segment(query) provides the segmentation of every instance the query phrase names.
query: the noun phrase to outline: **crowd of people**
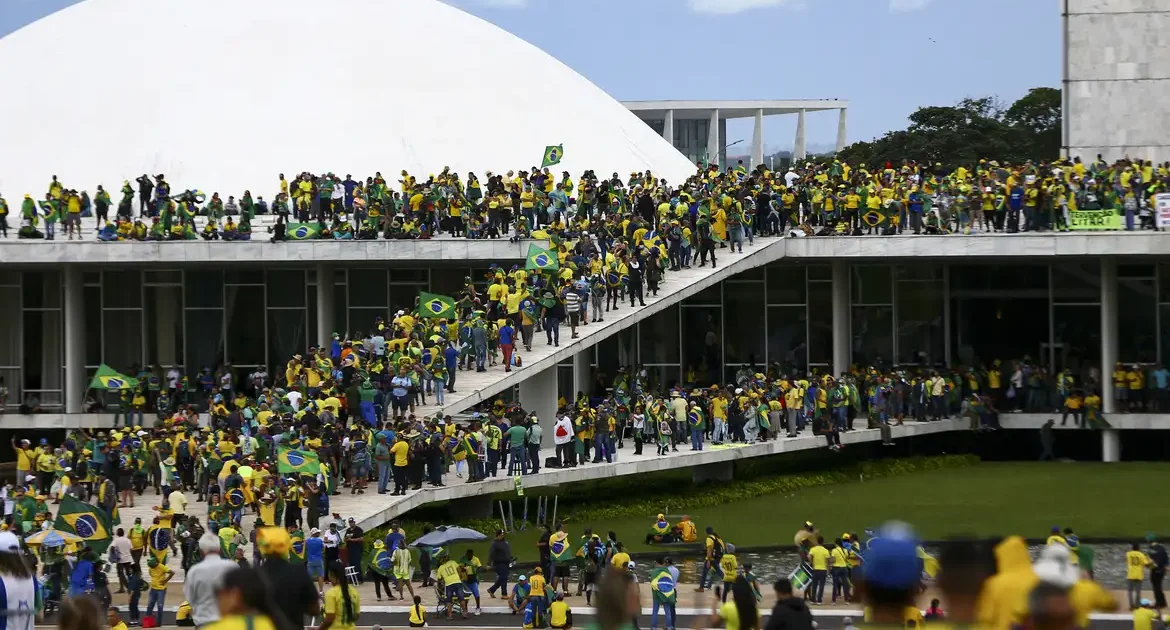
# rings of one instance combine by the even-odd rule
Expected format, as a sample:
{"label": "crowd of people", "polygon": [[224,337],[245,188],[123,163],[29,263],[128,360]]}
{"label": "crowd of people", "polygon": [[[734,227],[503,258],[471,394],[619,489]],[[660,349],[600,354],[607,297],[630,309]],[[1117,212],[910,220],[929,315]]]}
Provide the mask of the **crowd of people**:
{"label": "crowd of people", "polygon": [[[24,194],[17,237],[55,240],[60,223],[69,239],[82,238],[82,219],[93,217],[99,241],[253,240],[252,221],[258,215],[276,215],[265,236],[275,241],[325,238],[343,240],[431,238],[441,234],[462,238],[521,238],[538,235],[573,239],[588,235],[599,242],[626,231],[631,217],[664,235],[677,227],[679,246],[697,253],[704,247],[700,218],[708,218],[717,237],[741,244],[755,235],[820,234],[983,233],[1083,229],[1156,229],[1155,196],[1166,191],[1170,165],[1126,159],[1108,165],[1100,156],[1088,165],[1080,159],[1010,164],[989,160],[958,166],[907,161],[900,165],[853,165],[837,160],[811,161],[774,172],[761,165],[749,170],[741,162],[722,171],[713,164],[683,182],[669,182],[647,172],[603,178],[588,170],[575,179],[567,170],[558,176],[547,167],[463,177],[447,168],[423,180],[403,170],[396,181],[389,181],[379,172],[360,179],[304,172],[289,180],[280,173],[271,202],[246,190],[239,198],[194,189],[174,190],[163,173],[124,181],[116,204],[101,184],[92,192],[67,187],[53,175],[45,194]],[[1111,211],[1112,222],[1093,215],[1091,225],[1078,225],[1077,211]],[[8,203],[0,196],[0,236],[7,237]]]}

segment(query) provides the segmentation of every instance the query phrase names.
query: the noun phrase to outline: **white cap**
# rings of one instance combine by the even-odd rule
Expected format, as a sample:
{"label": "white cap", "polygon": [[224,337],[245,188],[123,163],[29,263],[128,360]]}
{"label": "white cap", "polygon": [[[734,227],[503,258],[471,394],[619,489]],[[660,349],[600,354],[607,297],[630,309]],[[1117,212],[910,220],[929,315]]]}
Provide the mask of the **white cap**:
{"label": "white cap", "polygon": [[13,532],[5,531],[0,533],[0,553],[21,553],[21,541]]}
{"label": "white cap", "polygon": [[36,479],[36,477],[32,475],[27,475],[25,479],[25,481],[35,481]]}

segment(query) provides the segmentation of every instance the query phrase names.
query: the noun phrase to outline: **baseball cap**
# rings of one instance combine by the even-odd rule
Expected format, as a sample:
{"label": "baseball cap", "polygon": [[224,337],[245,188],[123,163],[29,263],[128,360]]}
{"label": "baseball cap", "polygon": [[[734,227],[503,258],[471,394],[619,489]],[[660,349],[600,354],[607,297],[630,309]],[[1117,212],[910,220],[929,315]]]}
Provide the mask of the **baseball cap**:
{"label": "baseball cap", "polygon": [[918,554],[919,541],[908,524],[898,522],[891,522],[884,525],[879,531],[879,537],[871,542],[865,556],[864,564],[860,567],[861,581],[878,588],[893,589],[902,589],[916,587],[921,581],[921,572]]}
{"label": "baseball cap", "polygon": [[13,533],[8,531],[0,532],[0,553],[20,553],[21,549],[21,543],[19,538]]}

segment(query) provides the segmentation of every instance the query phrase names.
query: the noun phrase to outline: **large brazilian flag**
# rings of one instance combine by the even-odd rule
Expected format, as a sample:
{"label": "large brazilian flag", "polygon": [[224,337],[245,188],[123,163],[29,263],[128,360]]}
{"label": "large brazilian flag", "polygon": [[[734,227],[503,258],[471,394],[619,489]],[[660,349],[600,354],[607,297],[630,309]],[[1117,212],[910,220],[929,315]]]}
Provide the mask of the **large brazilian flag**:
{"label": "large brazilian flag", "polygon": [[554,563],[560,564],[574,560],[574,554],[568,539],[568,533],[558,531],[553,533],[550,537],[549,546],[551,557]]}
{"label": "large brazilian flag", "polygon": [[97,370],[89,385],[90,389],[107,390],[120,390],[131,389],[137,387],[138,383],[137,379],[126,376],[114,370],[105,364],[101,364]]}
{"label": "large brazilian flag", "polygon": [[677,599],[677,589],[673,578],[665,565],[652,568],[649,578],[649,582],[652,590],[653,600],[658,603],[675,603]]}
{"label": "large brazilian flag", "polygon": [[317,454],[313,452],[280,447],[277,454],[278,466],[278,472],[282,474],[290,473],[303,474],[318,474],[322,471]]}
{"label": "large brazilian flag", "polygon": [[109,518],[102,509],[86,504],[67,494],[62,501],[54,527],[59,530],[75,534],[86,540],[88,545],[98,553],[104,552],[112,540],[111,524]]}
{"label": "large brazilian flag", "polygon": [[286,230],[286,235],[289,240],[306,240],[318,238],[319,232],[319,223],[288,223]]}

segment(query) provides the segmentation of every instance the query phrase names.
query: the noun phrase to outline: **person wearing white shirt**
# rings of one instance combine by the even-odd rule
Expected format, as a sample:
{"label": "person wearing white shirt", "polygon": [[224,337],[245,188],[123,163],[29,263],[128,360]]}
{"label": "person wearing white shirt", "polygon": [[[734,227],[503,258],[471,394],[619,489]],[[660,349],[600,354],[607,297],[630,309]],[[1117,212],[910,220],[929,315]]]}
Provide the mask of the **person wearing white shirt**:
{"label": "person wearing white shirt", "polygon": [[339,548],[341,537],[338,531],[336,521],[329,524],[328,528],[324,533],[322,537],[325,549],[325,558],[326,566],[332,566],[332,563],[339,560]]}
{"label": "person wearing white shirt", "polygon": [[192,607],[192,616],[196,625],[202,627],[220,619],[216,593],[221,585],[225,574],[239,567],[235,562],[221,557],[220,539],[214,534],[207,532],[198,541],[199,549],[204,558],[187,570],[183,585],[183,595]]}
{"label": "person wearing white shirt", "polygon": [[567,467],[574,456],[572,444],[574,433],[572,422],[569,416],[565,415],[558,419],[554,426],[553,433],[556,455],[561,467]]}
{"label": "person wearing white shirt", "polygon": [[173,513],[177,516],[185,516],[189,501],[183,493],[178,489],[173,489],[168,496],[167,500]]}
{"label": "person wearing white shirt", "polygon": [[181,375],[178,369],[173,367],[166,372],[167,386],[173,399],[176,392],[179,386],[181,378]]}
{"label": "person wearing white shirt", "polygon": [[302,396],[300,392],[293,390],[295,391],[289,391],[286,395],[289,401],[290,406],[292,407],[294,411],[299,411],[300,402]]}

